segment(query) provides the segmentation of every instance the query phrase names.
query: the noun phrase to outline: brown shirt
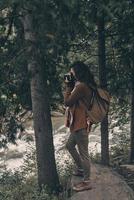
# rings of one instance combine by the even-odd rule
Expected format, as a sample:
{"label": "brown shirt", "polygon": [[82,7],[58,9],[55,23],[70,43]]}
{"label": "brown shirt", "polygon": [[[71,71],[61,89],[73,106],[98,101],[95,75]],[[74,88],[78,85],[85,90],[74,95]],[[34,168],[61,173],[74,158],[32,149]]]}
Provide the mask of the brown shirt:
{"label": "brown shirt", "polygon": [[[92,92],[90,88],[84,83],[80,82],[76,82],[75,86],[73,90],[71,88],[67,87],[64,95],[64,99],[65,107],[66,105],[69,109],[68,108],[69,113],[67,116],[66,123],[67,121],[66,126],[69,127],[71,132],[74,132],[78,130],[83,128],[87,128],[87,118],[86,114],[85,107],[82,102],[84,101],[87,106],[89,106],[89,103],[91,98]],[[71,114],[71,117],[69,117],[69,114]],[[72,116],[72,120],[71,118]]]}

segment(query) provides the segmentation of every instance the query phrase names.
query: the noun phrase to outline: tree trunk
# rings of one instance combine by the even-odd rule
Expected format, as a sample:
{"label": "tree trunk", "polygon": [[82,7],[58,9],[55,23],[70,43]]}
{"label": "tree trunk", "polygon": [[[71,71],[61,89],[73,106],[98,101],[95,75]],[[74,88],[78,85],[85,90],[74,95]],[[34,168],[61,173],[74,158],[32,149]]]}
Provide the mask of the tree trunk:
{"label": "tree trunk", "polygon": [[[99,64],[99,74],[100,86],[106,89],[107,88],[106,71],[106,63],[105,46],[105,28],[104,17],[101,17],[98,21],[98,50],[99,56],[98,60]],[[109,165],[109,144],[108,127],[108,117],[107,115],[101,124],[101,160],[102,164],[107,165]]]}
{"label": "tree trunk", "polygon": [[52,125],[50,113],[49,99],[48,95],[47,86],[47,81],[43,79],[43,73],[41,65],[38,61],[39,59],[39,51],[36,46],[36,37],[34,34],[32,23],[32,15],[25,11],[23,19],[24,30],[25,38],[28,48],[27,47],[28,59],[28,68],[30,75],[31,93],[32,105],[33,113],[34,127],[36,143],[37,160],[38,176],[38,182],[41,189],[42,185],[46,185],[52,190],[57,190],[57,189],[59,185],[59,180],[56,168],[54,153],[54,149],[52,131]]}
{"label": "tree trunk", "polygon": [[131,133],[130,131],[131,137],[130,152],[130,163],[134,163],[134,61],[133,59],[132,66],[132,76],[131,81],[132,85],[131,96],[131,130],[130,128]]}

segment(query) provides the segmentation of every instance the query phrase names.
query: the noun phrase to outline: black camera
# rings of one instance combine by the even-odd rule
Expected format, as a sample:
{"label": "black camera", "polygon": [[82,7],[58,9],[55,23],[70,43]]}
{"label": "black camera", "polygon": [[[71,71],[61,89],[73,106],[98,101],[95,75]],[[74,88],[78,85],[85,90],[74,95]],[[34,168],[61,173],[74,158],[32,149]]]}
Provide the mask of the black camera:
{"label": "black camera", "polygon": [[65,74],[64,77],[64,81],[67,82],[75,82],[75,78],[72,73],[67,73],[69,74]]}

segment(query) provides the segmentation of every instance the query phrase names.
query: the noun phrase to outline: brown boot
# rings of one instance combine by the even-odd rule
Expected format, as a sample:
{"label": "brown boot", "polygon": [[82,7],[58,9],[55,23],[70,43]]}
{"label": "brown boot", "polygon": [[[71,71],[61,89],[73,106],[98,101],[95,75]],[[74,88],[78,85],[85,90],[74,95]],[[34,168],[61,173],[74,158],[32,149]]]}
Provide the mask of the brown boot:
{"label": "brown boot", "polygon": [[79,183],[74,186],[73,185],[73,190],[77,192],[83,191],[86,190],[91,190],[92,188],[91,182],[89,181],[83,181]]}

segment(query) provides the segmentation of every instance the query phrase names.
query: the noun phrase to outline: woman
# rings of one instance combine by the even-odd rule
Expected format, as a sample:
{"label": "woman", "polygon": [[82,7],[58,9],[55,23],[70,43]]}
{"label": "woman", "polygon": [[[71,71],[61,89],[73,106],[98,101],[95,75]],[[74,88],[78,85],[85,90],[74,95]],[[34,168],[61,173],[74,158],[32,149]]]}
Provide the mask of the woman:
{"label": "woman", "polygon": [[[71,69],[70,73],[74,76],[73,80],[75,80],[75,85],[73,81],[65,81],[66,85],[66,90],[64,96],[64,102],[66,107],[67,105],[67,111],[66,126],[70,128],[71,133],[67,142],[66,146],[68,150],[72,156],[77,166],[77,170],[76,171],[73,175],[79,176],[83,176],[84,180],[72,188],[76,191],[81,191],[89,189],[91,189],[90,174],[90,160],[88,150],[88,134],[92,125],[89,118],[87,119],[85,107],[89,107],[90,100],[92,95],[92,89],[90,88],[96,88],[97,86],[94,80],[94,78],[89,69],[87,65],[82,62],[76,62],[71,66]],[[78,149],[78,151],[77,152],[76,145]]]}

